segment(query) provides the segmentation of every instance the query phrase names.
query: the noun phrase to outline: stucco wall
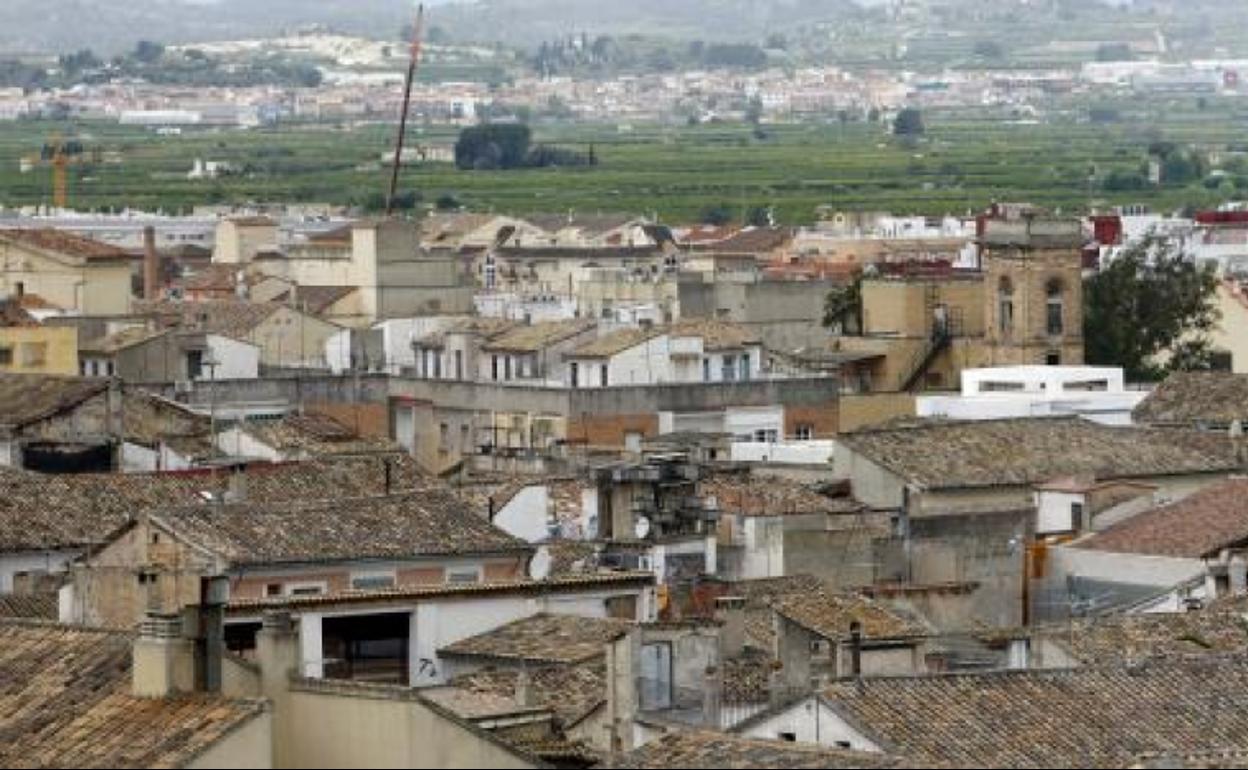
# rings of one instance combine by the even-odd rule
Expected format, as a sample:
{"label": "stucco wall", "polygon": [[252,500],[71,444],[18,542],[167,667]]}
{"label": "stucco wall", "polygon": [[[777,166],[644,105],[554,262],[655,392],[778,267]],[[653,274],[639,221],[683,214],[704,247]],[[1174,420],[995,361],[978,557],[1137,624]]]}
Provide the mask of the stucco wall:
{"label": "stucco wall", "polygon": [[265,770],[273,767],[272,754],[272,714],[265,712],[256,716],[219,739],[215,744],[185,766],[194,770],[202,768],[232,768]]}
{"label": "stucco wall", "polygon": [[453,768],[526,768],[539,766],[481,734],[436,712],[429,706],[411,697],[387,697],[382,693],[371,695],[362,690],[343,694],[295,685],[289,697],[291,736],[289,766],[295,768],[337,768],[360,767],[391,768],[428,767]]}

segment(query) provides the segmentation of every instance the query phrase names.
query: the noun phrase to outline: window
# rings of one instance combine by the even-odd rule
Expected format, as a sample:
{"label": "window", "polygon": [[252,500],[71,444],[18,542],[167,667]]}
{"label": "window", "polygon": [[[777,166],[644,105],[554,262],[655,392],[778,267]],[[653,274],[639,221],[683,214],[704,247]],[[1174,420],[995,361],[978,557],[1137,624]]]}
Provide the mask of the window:
{"label": "window", "polygon": [[1063,332],[1063,311],[1064,307],[1062,283],[1060,279],[1054,278],[1049,281],[1046,286],[1046,331],[1049,336],[1060,336]]}
{"label": "window", "polygon": [[1071,516],[1071,526],[1072,530],[1079,530],[1083,529],[1083,522],[1084,506],[1082,502],[1072,502],[1070,506]]}
{"label": "window", "polygon": [[809,424],[800,424],[796,426],[795,437],[798,440],[808,441],[813,439],[813,426]]}
{"label": "window", "polygon": [[512,356],[504,356],[504,379],[508,381],[512,379]]}
{"label": "window", "polygon": [[777,733],[777,738],[782,741],[791,742],[796,742],[797,738],[795,732],[782,731]]}
{"label": "window", "polygon": [[1057,366],[1061,364],[1061,354],[1057,351],[1051,351],[1046,355],[1045,364],[1049,366]]}
{"label": "window", "polygon": [[287,596],[301,596],[318,595],[326,593],[328,588],[327,583],[321,581],[317,582],[287,583],[285,586],[285,592]]}
{"label": "window", "polygon": [[740,380],[749,380],[751,376],[751,357],[749,353],[743,354],[740,360]]}
{"label": "window", "polygon": [[499,364],[497,355],[493,355],[491,358],[492,370],[492,379],[496,382],[499,378]]}
{"label": "window", "polygon": [[778,438],[778,432],[774,429],[758,429],[754,431],[754,441],[761,443],[775,443]]}
{"label": "window", "polygon": [[711,379],[711,367],[709,358],[704,358],[702,364],[703,362],[703,381],[708,383]]}
{"label": "window", "polygon": [[351,589],[356,590],[371,590],[391,588],[395,586],[396,580],[394,572],[383,572],[354,573],[351,578]]}
{"label": "window", "polygon": [[10,347],[0,347],[0,366],[11,366],[13,362],[13,349]]}
{"label": "window", "polygon": [[464,378],[463,363],[463,351],[457,349],[454,354],[455,368],[455,380],[461,380]]}
{"label": "window", "polygon": [[442,361],[442,357],[440,352],[436,352],[433,359],[434,363],[434,372],[433,377],[436,379],[441,379],[442,375],[442,369],[441,365]]}
{"label": "window", "polygon": [[609,383],[608,380],[608,366],[604,363],[600,368],[600,383],[602,387],[607,387]]}
{"label": "window", "polygon": [[203,373],[204,350],[191,350],[186,353],[186,363],[188,379],[197,379],[201,377]]}
{"label": "window", "polygon": [[577,362],[571,362],[570,367],[570,383],[572,388],[578,388],[578,380],[579,368]]}
{"label": "window", "polygon": [[282,583],[270,583],[265,585],[265,596],[269,597],[280,596],[282,593]]}
{"label": "window", "polygon": [[446,423],[441,423],[439,427],[440,430],[439,435],[441,449],[445,449],[448,447],[449,439],[449,425]]}
{"label": "window", "polygon": [[998,287],[998,317],[999,333],[1007,338],[1012,332],[1014,312],[1013,301],[1013,288],[1012,283],[1008,277],[1001,277]]}
{"label": "window", "polygon": [[451,584],[469,584],[481,582],[481,571],[479,567],[447,567],[445,574],[445,582]]}
{"label": "window", "polygon": [[736,377],[736,357],[729,355],[722,356],[721,377],[723,381],[733,381]]}

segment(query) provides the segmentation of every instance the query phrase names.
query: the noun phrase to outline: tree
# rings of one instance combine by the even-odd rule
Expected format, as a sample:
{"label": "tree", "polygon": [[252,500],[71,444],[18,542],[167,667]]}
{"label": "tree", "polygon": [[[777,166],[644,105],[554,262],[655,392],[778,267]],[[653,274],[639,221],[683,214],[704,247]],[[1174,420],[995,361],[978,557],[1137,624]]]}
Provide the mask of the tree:
{"label": "tree", "polygon": [[756,205],[749,208],[746,215],[746,225],[756,227],[771,227],[773,224],[773,212],[770,206]]}
{"label": "tree", "polygon": [[921,112],[916,108],[904,108],[896,116],[893,126],[893,132],[895,136],[912,138],[922,135],[925,130]]}
{"label": "tree", "polygon": [[756,95],[749,99],[744,114],[745,121],[750,124],[757,126],[761,121],[763,113],[763,103],[760,96]]}
{"label": "tree", "polygon": [[734,217],[732,207],[725,203],[721,203],[708,207],[702,210],[700,217],[701,223],[709,225],[720,226],[728,224],[733,221]]}
{"label": "tree", "polygon": [[1084,320],[1085,358],[1089,364],[1122,366],[1129,380],[1157,380],[1171,371],[1210,367],[1212,354],[1208,335],[1221,317],[1214,301],[1218,281],[1212,265],[1200,266],[1183,254],[1174,241],[1152,233],[1119,254],[1112,262],[1084,284]]}
{"label": "tree", "polygon": [[837,329],[842,333],[859,333],[862,328],[862,272],[857,272],[849,283],[833,289],[826,295],[823,322],[823,326]]}
{"label": "tree", "polygon": [[165,49],[163,45],[159,43],[146,40],[140,40],[136,45],[132,55],[134,59],[143,64],[151,64],[157,61],[163,56]]}
{"label": "tree", "polygon": [[528,157],[531,134],[529,127],[521,124],[487,124],[463,128],[455,146],[455,161],[458,168],[463,169],[517,168],[523,165]]}

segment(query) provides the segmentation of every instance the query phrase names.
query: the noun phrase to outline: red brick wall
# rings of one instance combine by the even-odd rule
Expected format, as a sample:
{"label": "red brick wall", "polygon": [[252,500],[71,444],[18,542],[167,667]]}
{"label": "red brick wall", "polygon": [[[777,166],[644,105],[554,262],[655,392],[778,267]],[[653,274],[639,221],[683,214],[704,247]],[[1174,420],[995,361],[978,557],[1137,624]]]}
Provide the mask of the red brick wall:
{"label": "red brick wall", "polygon": [[837,401],[829,401],[824,404],[811,406],[785,406],[784,431],[786,437],[793,437],[796,433],[798,426],[803,424],[810,425],[813,430],[812,438],[820,439],[833,438],[839,430],[839,418]]}
{"label": "red brick wall", "polygon": [[444,582],[444,568],[439,566],[407,568],[398,570],[396,581],[397,585],[402,586],[437,584]]}
{"label": "red brick wall", "polygon": [[387,404],[370,404],[310,403],[305,405],[305,411],[312,413],[319,413],[335,419],[347,426],[358,430],[362,436],[380,437],[385,438],[390,436],[389,415],[389,408]]}
{"label": "red brick wall", "polygon": [[626,433],[639,432],[647,439],[658,436],[658,415],[654,413],[633,415],[613,415],[597,417],[586,417],[569,421],[567,439],[572,442],[587,444],[591,446],[624,446]]}

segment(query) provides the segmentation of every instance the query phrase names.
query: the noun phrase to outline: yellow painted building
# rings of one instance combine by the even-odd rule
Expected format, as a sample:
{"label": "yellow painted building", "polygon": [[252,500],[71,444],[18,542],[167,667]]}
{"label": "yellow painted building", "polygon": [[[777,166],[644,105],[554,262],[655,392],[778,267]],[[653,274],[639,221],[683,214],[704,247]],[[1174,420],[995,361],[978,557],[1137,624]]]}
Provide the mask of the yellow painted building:
{"label": "yellow painted building", "polygon": [[131,257],[127,252],[111,245],[50,228],[0,230],[0,295],[15,296],[35,294],[57,307],[83,315],[116,315],[129,313],[132,298]]}
{"label": "yellow painted building", "polygon": [[0,326],[0,372],[22,374],[68,375],[79,375],[78,338],[76,327],[37,325],[33,326]]}

